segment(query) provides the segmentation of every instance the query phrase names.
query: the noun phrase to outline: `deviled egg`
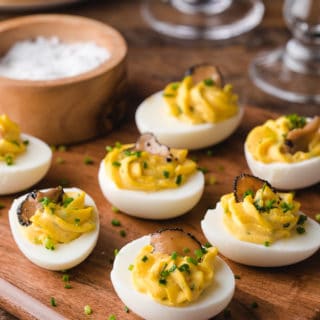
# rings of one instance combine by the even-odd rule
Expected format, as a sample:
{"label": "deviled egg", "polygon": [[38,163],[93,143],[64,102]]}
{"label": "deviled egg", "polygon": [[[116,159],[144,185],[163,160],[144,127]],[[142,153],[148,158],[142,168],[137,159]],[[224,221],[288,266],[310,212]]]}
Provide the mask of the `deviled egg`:
{"label": "deviled egg", "polygon": [[57,188],[35,191],[15,199],[9,211],[9,220],[11,229],[14,239],[22,253],[32,262],[41,267],[51,270],[65,270],[75,266],[82,262],[92,251],[97,241],[99,232],[99,218],[97,208],[92,198],[83,191],[77,188],[67,188],[57,187]]}
{"label": "deviled egg", "polygon": [[294,193],[280,193],[273,189],[269,183],[251,175],[243,174],[235,179],[234,193],[223,195],[215,209],[208,210],[200,225],[207,239],[218,248],[219,252],[230,259],[243,264],[255,266],[270,267],[289,265],[304,260],[316,252],[320,247],[320,225],[300,211],[300,203],[294,200]]}
{"label": "deviled egg", "polygon": [[101,189],[106,198],[116,207],[127,214],[142,218],[155,219],[165,219],[175,217],[181,215],[190,210],[195,206],[200,199],[204,189],[204,177],[203,173],[197,170],[197,166],[195,162],[187,158],[188,151],[185,149],[174,149],[160,144],[152,134],[144,134],[137,140],[136,144],[117,145],[111,149],[101,163],[99,171],[99,181]]}
{"label": "deviled egg", "polygon": [[233,93],[231,84],[224,85],[220,73],[216,67],[207,64],[203,64],[192,67],[182,81],[168,84],[164,90],[156,93],[146,99],[138,106],[135,116],[136,125],[141,133],[152,132],[156,135],[160,142],[174,148],[198,149],[210,146],[218,143],[222,141],[232,134],[238,126],[243,115],[243,108],[238,105],[238,97]]}
{"label": "deviled egg", "polygon": [[208,248],[201,245],[197,239],[179,229],[165,229],[150,235],[142,237],[129,243],[120,250],[115,259],[111,275],[111,281],[118,296],[128,308],[146,320],[161,320],[165,319],[176,320],[200,320],[209,319],[224,309],[232,299],[235,286],[234,275],[228,266],[221,258],[217,257],[217,249],[213,247]]}
{"label": "deviled egg", "polygon": [[286,116],[282,116],[275,120],[268,120],[263,125],[256,127],[249,133],[244,146],[245,154],[248,165],[254,175],[266,180],[276,188],[289,190],[307,187],[320,182],[320,117],[306,118],[294,114]]}
{"label": "deviled egg", "polygon": [[47,172],[50,166],[52,157],[51,149],[42,141],[32,136],[25,134],[21,134],[18,125],[9,119],[7,115],[0,115],[0,195],[10,194],[21,191],[30,187],[35,184],[43,178]]}

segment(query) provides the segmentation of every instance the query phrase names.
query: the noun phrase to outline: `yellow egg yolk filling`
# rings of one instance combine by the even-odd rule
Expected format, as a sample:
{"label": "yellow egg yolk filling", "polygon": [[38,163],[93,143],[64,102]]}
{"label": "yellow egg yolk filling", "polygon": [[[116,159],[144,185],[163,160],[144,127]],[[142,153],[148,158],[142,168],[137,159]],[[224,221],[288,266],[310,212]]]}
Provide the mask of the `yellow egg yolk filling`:
{"label": "yellow egg yolk filling", "polygon": [[237,202],[233,193],[222,196],[221,200],[221,204],[224,211],[223,220],[224,224],[229,232],[235,237],[240,240],[261,244],[269,245],[278,239],[285,238],[292,236],[294,232],[300,233],[304,233],[303,225],[307,216],[299,215],[300,203],[294,200],[293,193],[281,193],[275,192],[265,184],[264,187],[258,190],[254,196],[250,190],[244,198],[242,202]]}
{"label": "yellow egg yolk filling", "polygon": [[232,117],[238,113],[238,97],[233,93],[231,84],[226,85],[222,88],[214,84],[213,80],[207,79],[196,84],[194,84],[191,76],[187,76],[180,82],[170,83],[165,87],[163,95],[165,101],[170,115],[175,117],[182,121],[188,122],[193,124],[210,123],[217,123]]}
{"label": "yellow egg yolk filling", "polygon": [[42,208],[37,209],[34,215],[29,220],[33,223],[26,227],[21,227],[24,235],[30,242],[43,245],[48,249],[54,250],[56,243],[67,243],[79,237],[83,234],[91,231],[96,228],[94,208],[91,206],[85,206],[85,192],[68,192],[63,195],[62,205],[50,201],[47,197],[41,200]]}
{"label": "yellow egg yolk filling", "polygon": [[0,161],[4,161],[7,165],[11,165],[14,163],[14,159],[21,153],[25,152],[26,148],[27,142],[23,141],[20,136],[20,130],[18,125],[12,121],[10,119],[7,115],[3,114],[0,117]]}
{"label": "yellow egg yolk filling", "polygon": [[262,125],[254,128],[249,134],[246,140],[246,145],[253,158],[264,163],[280,162],[293,163],[309,159],[320,156],[320,131],[318,130],[309,141],[307,147],[307,151],[298,151],[292,154],[285,149],[285,139],[291,129],[292,131],[292,124],[289,117],[283,116],[275,120],[269,120]]}
{"label": "yellow egg yolk filling", "polygon": [[197,259],[186,256],[184,257],[177,255],[169,255],[161,253],[153,253],[154,247],[147,244],[139,253],[134,262],[132,272],[132,281],[137,291],[150,295],[157,302],[170,306],[179,306],[187,304],[198,299],[201,294],[206,288],[212,284],[214,276],[214,263],[217,253],[217,249],[213,247],[201,250],[201,258]]}
{"label": "yellow egg yolk filling", "polygon": [[173,157],[169,162],[165,157],[144,151],[133,151],[134,144],[115,146],[107,155],[104,160],[106,173],[119,188],[131,190],[150,191],[156,191],[165,189],[176,188],[183,184],[196,171],[197,167],[195,162],[187,158],[188,151],[185,149],[169,149]]}

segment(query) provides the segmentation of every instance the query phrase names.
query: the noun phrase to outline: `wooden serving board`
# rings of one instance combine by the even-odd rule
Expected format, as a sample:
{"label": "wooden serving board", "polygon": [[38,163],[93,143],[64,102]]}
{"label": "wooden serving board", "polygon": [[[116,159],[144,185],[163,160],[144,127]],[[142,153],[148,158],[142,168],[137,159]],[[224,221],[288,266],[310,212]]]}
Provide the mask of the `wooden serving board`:
{"label": "wooden serving board", "polygon": [[[247,107],[241,127],[231,137],[222,143],[211,148],[213,155],[209,156],[205,150],[191,152],[191,156],[198,159],[199,166],[208,168],[207,178],[214,176],[217,181],[214,185],[206,185],[204,194],[199,204],[190,212],[176,219],[161,221],[152,221],[137,219],[121,213],[115,213],[100,191],[97,178],[99,164],[105,154],[105,146],[112,145],[117,141],[124,142],[134,142],[138,134],[131,115],[122,126],[107,137],[70,147],[65,151],[55,151],[52,166],[46,178],[36,188],[56,187],[63,179],[69,181],[69,185],[82,188],[94,198],[100,211],[101,231],[96,248],[86,261],[69,271],[71,288],[65,290],[61,272],[48,271],[35,266],[22,255],[11,236],[7,213],[14,196],[0,197],[0,202],[5,204],[5,208],[0,210],[0,306],[20,318],[27,319],[34,319],[37,312],[46,312],[46,307],[68,319],[106,319],[113,313],[117,319],[140,319],[131,310],[128,314],[124,310],[124,306],[114,292],[110,279],[110,275],[115,248],[119,249],[130,241],[164,227],[179,226],[192,233],[202,241],[206,242],[200,227],[200,222],[208,207],[215,206],[221,195],[231,192],[234,177],[243,172],[249,172],[243,153],[243,144],[247,133],[253,127],[276,115],[258,108]],[[221,313],[214,319],[237,319],[245,320],[256,319],[271,320],[320,319],[320,251],[306,261],[295,265],[279,268],[257,268],[244,266],[225,259],[235,274],[241,276],[236,281],[236,291],[227,313]],[[310,188],[298,191],[295,196],[302,204],[302,209],[308,216],[313,217],[320,212],[319,205],[320,184]],[[84,305],[90,305],[93,311],[92,315],[86,316],[83,311]],[[110,221],[115,218],[121,221],[122,227],[113,227]],[[90,156],[95,162],[91,165],[85,165],[84,160],[85,156]],[[50,297],[55,297],[57,306],[53,308],[50,304]],[[121,237],[118,232],[123,229],[127,232],[126,237]],[[61,164],[57,163],[58,158],[64,159],[65,163]],[[15,286],[9,290],[8,283]],[[53,318],[59,319],[56,313]]]}

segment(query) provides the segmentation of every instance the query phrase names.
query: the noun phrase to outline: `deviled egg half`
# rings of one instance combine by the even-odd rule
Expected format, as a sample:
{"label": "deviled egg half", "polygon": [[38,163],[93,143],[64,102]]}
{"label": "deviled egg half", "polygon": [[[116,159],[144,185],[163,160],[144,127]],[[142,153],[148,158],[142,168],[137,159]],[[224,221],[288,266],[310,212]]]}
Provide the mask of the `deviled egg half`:
{"label": "deviled egg half", "polygon": [[294,114],[286,116],[282,116],[275,120],[268,120],[263,125],[256,127],[249,133],[244,146],[245,154],[248,165],[254,175],[266,180],[276,188],[280,189],[289,190],[297,189],[307,187],[320,182],[320,117],[306,118]]}
{"label": "deviled egg half", "polygon": [[0,195],[11,194],[27,189],[41,180],[45,175],[49,169],[51,163],[52,155],[51,149],[42,141],[28,134],[21,134],[20,131],[19,126],[10,119],[7,115],[0,115]]}
{"label": "deviled egg half", "polygon": [[248,265],[266,267],[272,267],[288,265],[299,262],[311,256],[320,248],[320,225],[300,211],[300,203],[294,200],[294,193],[279,193],[269,183],[251,175],[243,174],[235,178],[234,192],[223,196],[214,210],[208,210],[200,225],[207,239],[218,248],[219,252],[228,258],[237,262]]}
{"label": "deviled egg half", "polygon": [[165,219],[175,217],[183,214],[190,210],[197,204],[200,199],[204,189],[204,177],[203,173],[197,170],[197,166],[195,162],[187,158],[188,151],[185,149],[173,149],[159,143],[153,134],[144,134],[139,138],[135,144],[128,144],[124,145],[118,144],[111,148],[105,158],[102,160],[99,171],[99,181],[101,189],[106,198],[116,207],[127,214],[142,218],[155,219]]}
{"label": "deviled egg half", "polygon": [[92,198],[83,191],[77,188],[67,188],[57,187],[57,188],[35,191],[15,199],[9,211],[9,218],[11,230],[15,241],[22,252],[30,261],[41,267],[51,270],[65,270],[75,266],[82,262],[91,252],[95,246],[98,238],[99,230],[99,218],[97,208]]}
{"label": "deviled egg half", "polygon": [[220,73],[216,67],[206,64],[191,67],[182,81],[168,84],[164,90],[156,93],[146,99],[138,106],[135,116],[136,125],[141,133],[152,132],[156,135],[160,142],[174,148],[198,149],[210,146],[218,143],[222,141],[232,134],[238,126],[243,115],[243,108],[239,106],[237,96],[233,93],[231,84],[224,85]]}
{"label": "deviled egg half", "polygon": [[118,296],[128,308],[146,320],[161,320],[165,319],[176,320],[200,320],[209,319],[224,309],[232,299],[235,286],[234,275],[226,263],[217,256],[217,249],[213,247],[203,247],[196,238],[180,229],[165,229],[150,235],[142,237],[129,243],[120,250],[115,259],[111,275],[111,281]]}

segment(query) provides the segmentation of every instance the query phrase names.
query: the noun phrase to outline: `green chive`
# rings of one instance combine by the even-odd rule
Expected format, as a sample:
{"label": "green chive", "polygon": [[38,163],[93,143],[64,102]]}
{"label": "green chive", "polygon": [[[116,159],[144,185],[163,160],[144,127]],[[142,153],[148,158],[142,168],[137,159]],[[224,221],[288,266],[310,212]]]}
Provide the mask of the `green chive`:
{"label": "green chive", "polygon": [[121,222],[120,221],[116,219],[112,219],[111,224],[114,226],[121,226]]}
{"label": "green chive", "polygon": [[6,206],[2,203],[0,203],[0,209],[4,209],[5,207]]}
{"label": "green chive", "polygon": [[254,193],[252,189],[248,189],[244,192],[243,197],[243,199],[249,195],[252,195],[250,196],[254,197]]}
{"label": "green chive", "polygon": [[119,249],[115,248],[114,251],[114,256],[117,256],[119,252]]}
{"label": "green chive", "polygon": [[55,247],[51,239],[47,237],[44,242],[44,245],[46,249],[54,251],[52,250],[55,250]]}
{"label": "green chive", "polygon": [[120,211],[117,207],[113,206],[112,205],[111,209],[113,212],[118,213]]}
{"label": "green chive", "polygon": [[173,252],[171,255],[171,257],[173,260],[177,260],[176,259],[178,255],[177,252]]}
{"label": "green chive", "polygon": [[117,141],[115,144],[115,147],[119,149],[120,147],[121,149],[122,145],[121,143]]}
{"label": "green chive", "polygon": [[[320,222],[320,213],[318,215],[317,213],[315,217],[316,221]],[[1,207],[0,206],[0,208],[1,208]]]}
{"label": "green chive", "polygon": [[112,314],[112,316],[111,314],[108,318],[108,320],[116,320],[116,316]]}
{"label": "green chive", "polygon": [[143,258],[141,259],[144,263],[145,262],[149,259],[148,258],[147,256],[143,256]]}
{"label": "green chive", "polygon": [[63,199],[63,206],[64,208],[68,207],[68,205],[75,199],[71,197],[67,197]]}
{"label": "green chive", "polygon": [[178,185],[180,185],[182,181],[182,176],[180,173],[176,178],[175,184],[176,183]]}
{"label": "green chive", "polygon": [[49,206],[47,205],[51,202],[50,198],[46,197],[42,197],[44,198],[39,199],[39,202],[44,206]]}
{"label": "green chive", "polygon": [[57,305],[54,297],[52,297],[51,296],[50,301],[51,306],[56,307]]}
{"label": "green chive", "polygon": [[185,272],[190,273],[190,266],[187,264],[182,264],[179,268],[178,266],[178,270],[182,272]]}
{"label": "green chive", "polygon": [[187,257],[187,262],[191,263],[195,265],[199,264],[198,263],[197,260],[192,257]]}
{"label": "green chive", "polygon": [[163,172],[163,176],[166,178],[169,178],[170,174],[169,171],[164,170]]}
{"label": "green chive", "polygon": [[296,229],[296,230],[298,234],[302,234],[305,233],[305,228],[301,226],[298,226]]}
{"label": "green chive", "polygon": [[126,237],[126,231],[124,230],[120,230],[119,233],[121,237]]}
{"label": "green chive", "polygon": [[94,162],[92,158],[88,156],[87,155],[84,159],[84,164],[89,165],[93,164]]}
{"label": "green chive", "polygon": [[106,151],[111,152],[113,149],[113,147],[109,146],[107,146],[105,147]]}
{"label": "green chive", "polygon": [[234,278],[237,279],[241,279],[240,275],[236,275],[235,273]]}
{"label": "green chive", "polygon": [[269,241],[265,241],[264,244],[265,247],[269,247],[270,246],[270,242]]}
{"label": "green chive", "polygon": [[61,146],[58,146],[58,151],[63,152],[65,152],[67,149],[67,147],[63,145],[59,145]]}
{"label": "green chive", "polygon": [[92,310],[90,306],[89,305],[85,305],[87,306],[84,306],[84,313],[87,315],[91,315],[92,314]]}
{"label": "green chive", "polygon": [[124,311],[127,313],[129,313],[130,310],[129,309],[127,306],[124,306]]}
{"label": "green chive", "polygon": [[166,97],[173,97],[176,95],[168,93],[164,93],[163,96]]}
{"label": "green chive", "polygon": [[129,271],[132,271],[134,267],[133,263],[132,265],[131,263],[128,268]]}
{"label": "green chive", "polygon": [[284,225],[283,223],[283,228],[288,228],[290,225],[290,223],[285,223]]}
{"label": "green chive", "polygon": [[122,166],[121,165],[121,163],[117,161],[112,162],[112,165],[118,167]]}
{"label": "green chive", "polygon": [[14,161],[13,162],[13,157],[10,155],[6,155],[5,157],[5,161],[8,166],[9,166],[13,165]]}
{"label": "green chive", "polygon": [[209,78],[204,80],[203,81],[206,86],[213,86],[215,84],[213,80],[214,79]]}
{"label": "green chive", "polygon": [[305,215],[299,215],[299,217],[297,223],[299,225],[303,225],[307,219],[307,216]]}
{"label": "green chive", "polygon": [[79,218],[75,218],[74,221],[75,225],[79,225],[79,224],[81,220]]}
{"label": "green chive", "polygon": [[144,161],[143,164],[143,168],[146,169],[148,168],[148,165],[146,161]]}
{"label": "green chive", "polygon": [[177,90],[179,87],[179,83],[174,83],[171,85],[171,89],[173,90]]}
{"label": "green chive", "polygon": [[190,251],[190,249],[188,248],[184,248],[183,251],[185,254],[189,253]]}
{"label": "green chive", "polygon": [[204,244],[205,249],[206,248],[209,248],[213,246],[208,242]]}
{"label": "green chive", "polygon": [[167,280],[162,278],[160,278],[159,281],[160,284],[165,285],[167,284]]}
{"label": "green chive", "polygon": [[26,147],[27,146],[29,145],[29,140],[24,140],[23,143]]}
{"label": "green chive", "polygon": [[69,275],[67,274],[63,274],[62,279],[64,282],[68,282],[69,280]]}
{"label": "green chive", "polygon": [[57,164],[61,164],[65,163],[65,160],[63,158],[59,157],[57,157],[56,162]]}
{"label": "green chive", "polygon": [[203,167],[198,167],[197,170],[202,172],[204,174],[208,173],[209,171],[207,168]]}
{"label": "green chive", "polygon": [[65,289],[70,289],[73,287],[68,283],[67,282],[64,286]]}

